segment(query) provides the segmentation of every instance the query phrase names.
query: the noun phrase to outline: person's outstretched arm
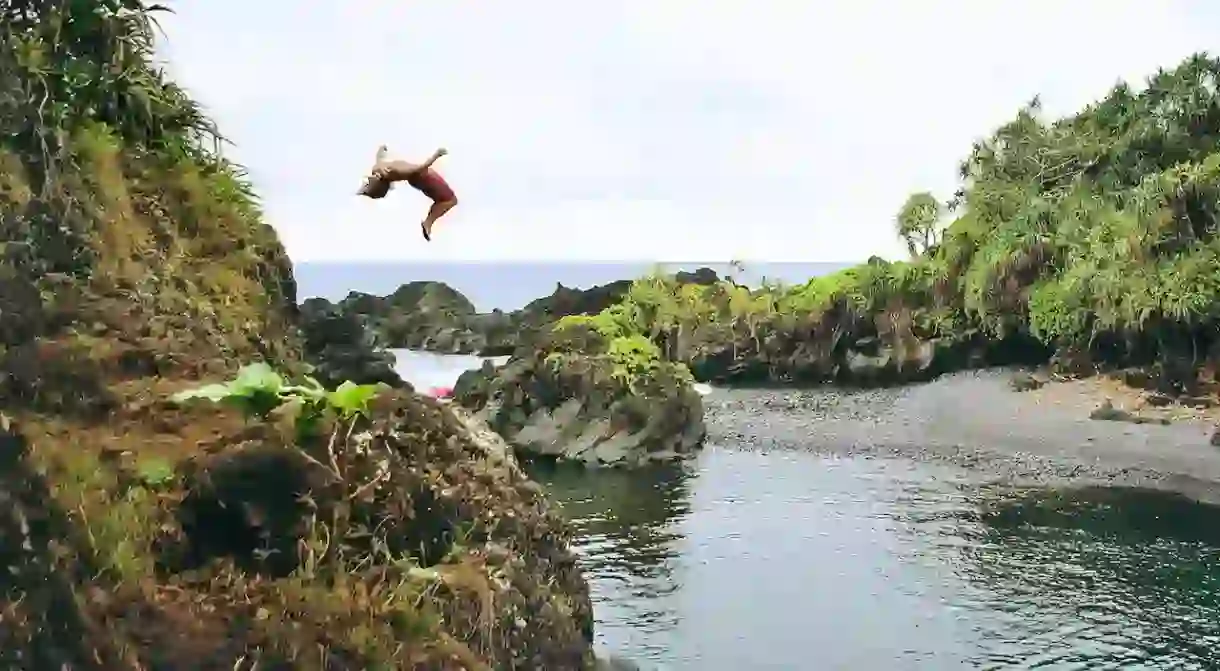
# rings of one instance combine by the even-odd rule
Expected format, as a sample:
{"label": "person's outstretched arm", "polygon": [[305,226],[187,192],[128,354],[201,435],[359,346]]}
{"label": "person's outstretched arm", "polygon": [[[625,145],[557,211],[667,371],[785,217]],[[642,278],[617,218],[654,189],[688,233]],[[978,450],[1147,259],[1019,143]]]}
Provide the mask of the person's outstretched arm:
{"label": "person's outstretched arm", "polygon": [[373,170],[373,176],[378,179],[387,179],[393,181],[401,181],[428,170],[441,157],[448,153],[444,148],[436,150],[423,164],[415,164],[404,161],[385,161]]}
{"label": "person's outstretched arm", "polygon": [[442,148],[438,148],[425,162],[418,167],[419,171],[430,169],[435,162],[448,153],[446,149]]}

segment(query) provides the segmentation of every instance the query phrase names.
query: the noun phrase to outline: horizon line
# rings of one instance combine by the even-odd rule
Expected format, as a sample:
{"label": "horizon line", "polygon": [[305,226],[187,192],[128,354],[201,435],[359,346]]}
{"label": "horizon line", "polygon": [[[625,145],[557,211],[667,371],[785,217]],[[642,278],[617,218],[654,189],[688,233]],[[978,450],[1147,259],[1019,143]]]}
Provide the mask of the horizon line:
{"label": "horizon line", "polygon": [[619,264],[685,264],[730,265],[735,262],[747,265],[760,263],[771,264],[859,264],[861,260],[778,260],[756,259],[716,260],[701,259],[677,260],[634,259],[400,259],[308,259],[304,260],[294,260],[294,264],[428,264],[444,265],[465,264],[572,264],[598,265]]}

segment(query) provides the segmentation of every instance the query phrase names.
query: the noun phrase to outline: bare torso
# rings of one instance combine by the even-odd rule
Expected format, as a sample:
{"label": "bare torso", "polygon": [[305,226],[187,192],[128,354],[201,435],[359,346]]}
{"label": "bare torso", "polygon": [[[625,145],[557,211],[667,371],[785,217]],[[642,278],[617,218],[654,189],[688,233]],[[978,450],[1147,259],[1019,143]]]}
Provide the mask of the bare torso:
{"label": "bare torso", "polygon": [[[391,160],[377,163],[374,168],[374,173],[381,172],[390,182],[404,181],[409,180],[412,176],[420,172],[421,165],[401,160]],[[430,172],[429,168],[424,172]]]}

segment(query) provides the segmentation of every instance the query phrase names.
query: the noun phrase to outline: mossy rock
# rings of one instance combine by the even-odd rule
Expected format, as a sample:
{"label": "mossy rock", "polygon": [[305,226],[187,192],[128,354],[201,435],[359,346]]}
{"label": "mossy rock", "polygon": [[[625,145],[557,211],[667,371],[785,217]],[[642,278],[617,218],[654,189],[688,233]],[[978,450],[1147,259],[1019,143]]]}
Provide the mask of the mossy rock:
{"label": "mossy rock", "polygon": [[621,369],[605,354],[607,339],[587,327],[555,329],[545,342],[548,348],[519,354],[498,368],[486,363],[482,370],[464,373],[455,387],[454,399],[483,418],[523,456],[575,462],[593,466],[630,467],[684,459],[699,450],[706,434],[701,396],[693,389],[691,377],[683,365],[657,360],[634,374],[623,378]]}
{"label": "mossy rock", "polygon": [[[0,437],[0,458],[7,464],[0,491],[9,503],[0,519],[0,536],[8,549],[0,558],[8,578],[0,660],[39,660],[43,667],[124,668],[133,663],[185,669],[181,651],[191,650],[190,668],[231,669],[239,658],[306,669],[449,668],[455,658],[466,668],[582,669],[591,659],[592,614],[587,588],[569,546],[568,528],[493,433],[453,414],[448,408],[414,394],[390,394],[375,402],[374,421],[361,422],[347,441],[340,435],[337,461],[343,478],[331,477],[326,439],[295,445],[272,425],[220,423],[221,430],[187,454],[154,458],[134,435],[116,445],[105,438],[107,428],[36,426],[32,434],[5,422]],[[213,414],[218,422],[229,415],[223,412],[198,415],[191,427]],[[163,437],[142,433],[143,439],[160,443]]]}

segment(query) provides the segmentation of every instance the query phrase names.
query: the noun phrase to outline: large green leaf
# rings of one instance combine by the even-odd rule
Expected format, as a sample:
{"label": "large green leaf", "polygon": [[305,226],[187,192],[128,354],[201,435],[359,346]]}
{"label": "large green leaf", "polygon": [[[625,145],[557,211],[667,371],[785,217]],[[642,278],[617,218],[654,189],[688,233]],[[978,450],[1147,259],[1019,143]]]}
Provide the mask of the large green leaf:
{"label": "large green leaf", "polygon": [[284,389],[285,383],[282,377],[278,374],[266,363],[254,363],[242,368],[232,383],[234,393],[240,395],[255,391],[260,391],[278,394]]}
{"label": "large green leaf", "polygon": [[380,392],[384,385],[358,385],[346,380],[335,391],[328,393],[328,403],[342,416],[349,419],[357,415],[367,415],[369,402]]}
{"label": "large green leaf", "polygon": [[184,390],[173,395],[170,399],[175,403],[185,403],[192,400],[200,399],[215,402],[219,402],[233,394],[228,384],[222,384],[216,383],[193,389]]}
{"label": "large green leaf", "polygon": [[282,388],[280,393],[285,396],[290,395],[307,398],[316,401],[321,401],[327,399],[327,391],[324,386],[313,377],[306,376],[302,384],[298,385],[289,385]]}

